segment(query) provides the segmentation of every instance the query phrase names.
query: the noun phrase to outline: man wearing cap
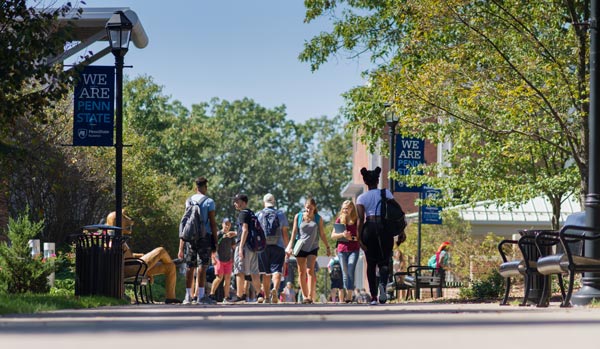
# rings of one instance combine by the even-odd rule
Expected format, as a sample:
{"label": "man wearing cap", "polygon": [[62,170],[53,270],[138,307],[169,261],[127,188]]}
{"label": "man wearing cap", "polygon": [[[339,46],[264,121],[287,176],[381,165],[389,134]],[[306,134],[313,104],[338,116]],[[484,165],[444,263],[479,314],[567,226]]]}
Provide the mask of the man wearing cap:
{"label": "man wearing cap", "polygon": [[248,198],[245,194],[237,194],[233,199],[233,203],[237,211],[239,211],[237,222],[238,226],[237,230],[236,245],[234,256],[234,273],[236,276],[236,283],[237,289],[236,296],[232,297],[232,302],[238,302],[243,300],[245,288],[245,276],[250,274],[253,287],[258,293],[260,290],[260,283],[258,261],[258,254],[246,246],[249,233],[249,226],[251,223],[252,212],[247,208]]}
{"label": "man wearing cap", "polygon": [[[289,227],[288,221],[285,215],[281,210],[275,209],[275,198],[273,194],[269,193],[263,197],[264,209],[257,213],[257,217],[262,226],[267,238],[267,244],[266,249],[262,253],[258,255],[259,261],[259,269],[262,276],[262,286],[265,293],[264,298],[267,302],[273,303],[277,303],[279,296],[278,295],[285,258],[285,248],[289,241],[288,231]],[[271,280],[273,283],[273,289],[271,289]]]}
{"label": "man wearing cap", "polygon": [[206,235],[195,242],[186,242],[180,240],[178,258],[184,258],[187,265],[186,276],[186,294],[183,303],[188,304],[192,303],[191,294],[191,290],[193,282],[194,271],[197,267],[196,288],[196,295],[198,304],[214,304],[215,302],[205,294],[206,272],[210,263],[212,251],[215,251],[215,244],[217,240],[217,226],[215,216],[215,211],[216,207],[213,199],[207,197],[207,179],[203,177],[199,177],[195,179],[196,189],[196,193],[186,200],[186,208],[195,203],[201,203],[200,210],[205,225]]}
{"label": "man wearing cap", "polygon": [[230,231],[231,225],[229,218],[224,218],[222,221],[222,230],[218,231],[217,249],[214,255],[216,278],[212,284],[209,297],[216,302],[216,292],[222,280],[224,283],[223,287],[224,289],[225,297],[228,298],[233,264],[233,248],[235,238],[237,234],[235,231]]}

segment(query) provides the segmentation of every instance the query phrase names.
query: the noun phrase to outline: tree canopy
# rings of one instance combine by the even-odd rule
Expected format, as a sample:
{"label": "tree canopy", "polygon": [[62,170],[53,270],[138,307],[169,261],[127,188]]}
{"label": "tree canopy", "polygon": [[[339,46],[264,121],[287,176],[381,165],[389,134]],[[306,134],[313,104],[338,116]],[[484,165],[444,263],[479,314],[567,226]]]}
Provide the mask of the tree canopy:
{"label": "tree canopy", "polygon": [[384,133],[383,104],[389,102],[400,117],[399,128],[403,135],[425,138],[448,146],[442,163],[423,165],[423,174],[395,178],[415,184],[426,183],[449,190],[446,203],[469,203],[489,199],[505,202],[521,202],[538,195],[546,195],[552,201],[557,227],[561,201],[571,193],[587,193],[588,126],[588,88],[589,38],[586,21],[589,16],[589,1],[524,1],[422,0],[388,1],[367,0],[345,1],[306,0],[306,22],[322,16],[331,18],[335,26],[331,32],[321,34],[307,42],[300,58],[316,69],[332,56],[345,52],[353,56],[368,53],[378,66],[368,73],[370,84],[347,91],[345,114],[352,129],[359,132],[361,140],[375,150]]}

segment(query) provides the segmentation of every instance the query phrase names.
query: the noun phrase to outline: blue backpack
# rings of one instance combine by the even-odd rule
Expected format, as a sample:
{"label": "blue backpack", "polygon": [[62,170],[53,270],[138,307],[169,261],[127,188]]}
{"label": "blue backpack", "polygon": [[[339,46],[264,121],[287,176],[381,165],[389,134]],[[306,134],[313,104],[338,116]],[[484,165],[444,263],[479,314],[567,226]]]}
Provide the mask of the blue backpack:
{"label": "blue backpack", "polygon": [[266,208],[259,213],[259,220],[261,224],[262,228],[265,233],[267,241],[267,244],[276,244],[279,238],[280,224],[277,210],[268,208]]}

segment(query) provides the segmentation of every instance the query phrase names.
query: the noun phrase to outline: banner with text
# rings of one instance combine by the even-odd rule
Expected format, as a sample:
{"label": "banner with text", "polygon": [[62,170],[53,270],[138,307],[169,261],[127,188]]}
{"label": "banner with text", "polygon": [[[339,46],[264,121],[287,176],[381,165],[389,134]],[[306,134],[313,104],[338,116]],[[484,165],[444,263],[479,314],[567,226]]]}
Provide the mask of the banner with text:
{"label": "banner with text", "polygon": [[[422,224],[442,224],[442,219],[441,215],[442,207],[438,206],[421,206]],[[426,186],[423,188],[422,199],[437,199],[441,194],[441,190]]]}
{"label": "banner with text", "polygon": [[[396,156],[395,167],[397,172],[401,175],[408,175],[411,167],[417,166],[421,164],[425,163],[424,152],[424,140],[416,138],[405,138],[398,134],[396,136]],[[420,192],[423,187],[409,187],[404,183],[396,181],[395,190],[397,192]]]}
{"label": "banner with text", "polygon": [[82,71],[79,82],[76,86],[74,92],[74,108],[73,141],[73,146],[113,146],[114,110],[114,83],[115,79],[114,66],[88,66]]}

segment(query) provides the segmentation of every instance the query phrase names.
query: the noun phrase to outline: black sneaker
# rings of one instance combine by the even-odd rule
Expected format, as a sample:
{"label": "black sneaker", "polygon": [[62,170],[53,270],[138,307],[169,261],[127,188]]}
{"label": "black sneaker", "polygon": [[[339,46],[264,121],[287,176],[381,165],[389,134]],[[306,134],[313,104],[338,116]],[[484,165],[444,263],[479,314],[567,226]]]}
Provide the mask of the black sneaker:
{"label": "black sneaker", "polygon": [[166,299],[165,300],[165,304],[181,304],[182,302],[181,300],[174,298],[168,298]]}

